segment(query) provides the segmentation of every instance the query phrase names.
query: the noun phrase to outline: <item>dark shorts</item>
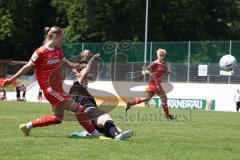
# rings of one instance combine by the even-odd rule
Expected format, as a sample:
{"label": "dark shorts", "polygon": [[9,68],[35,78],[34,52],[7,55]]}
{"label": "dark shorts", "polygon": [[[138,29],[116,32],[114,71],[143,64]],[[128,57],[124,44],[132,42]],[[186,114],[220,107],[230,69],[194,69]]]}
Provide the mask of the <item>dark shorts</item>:
{"label": "dark shorts", "polygon": [[240,102],[236,102],[237,107],[240,107]]}
{"label": "dark shorts", "polygon": [[21,91],[17,91],[16,93],[16,97],[19,98],[21,97],[20,92]]}
{"label": "dark shorts", "polygon": [[93,97],[76,96],[75,96],[72,98],[79,104],[83,106],[84,110],[84,111],[90,119],[93,119],[98,117],[105,113],[105,112],[102,111],[98,108],[97,107],[96,103]]}

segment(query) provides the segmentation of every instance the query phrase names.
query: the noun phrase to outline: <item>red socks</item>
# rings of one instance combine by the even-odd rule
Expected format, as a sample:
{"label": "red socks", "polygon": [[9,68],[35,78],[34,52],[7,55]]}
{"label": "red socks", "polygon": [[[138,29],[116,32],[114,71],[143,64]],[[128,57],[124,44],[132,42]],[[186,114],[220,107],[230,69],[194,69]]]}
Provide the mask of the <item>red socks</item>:
{"label": "red socks", "polygon": [[41,117],[37,119],[32,121],[31,124],[32,122],[32,126],[33,128],[37,127],[50,126],[48,125],[60,124],[62,122],[57,116],[53,115],[51,115],[47,116]]}
{"label": "red socks", "polygon": [[136,98],[132,101],[127,103],[129,107],[133,105],[134,105],[138,104],[142,102],[142,98]]}
{"label": "red socks", "polygon": [[[27,123],[27,128],[32,129],[30,128],[41,127],[57,124],[60,124],[62,122],[60,118],[54,115],[51,115],[47,116],[41,117],[37,119],[32,121],[32,122]],[[84,112],[83,107],[80,105],[78,105],[77,109],[75,114],[78,121],[89,133],[93,133],[91,132],[95,131],[95,128],[91,121]]]}
{"label": "red socks", "polygon": [[[139,104],[139,103],[143,102],[142,98],[135,98],[134,100],[127,103],[127,104],[129,107],[133,105]],[[169,110],[167,104],[167,102],[162,102],[162,107],[167,117],[168,115],[169,117]]]}
{"label": "red socks", "polygon": [[162,107],[167,117],[168,115],[169,117],[169,112],[167,104],[167,102],[162,102]]}
{"label": "red socks", "polygon": [[89,119],[84,111],[83,107],[80,105],[79,105],[76,111],[75,115],[79,123],[90,133],[92,133],[95,129],[94,125],[93,125],[91,120]]}

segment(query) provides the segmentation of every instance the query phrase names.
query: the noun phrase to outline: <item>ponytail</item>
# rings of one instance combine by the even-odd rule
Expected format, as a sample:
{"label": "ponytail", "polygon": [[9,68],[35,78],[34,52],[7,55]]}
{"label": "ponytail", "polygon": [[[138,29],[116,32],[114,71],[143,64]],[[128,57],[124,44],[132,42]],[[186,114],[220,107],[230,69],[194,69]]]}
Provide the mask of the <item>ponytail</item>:
{"label": "ponytail", "polygon": [[47,35],[51,28],[49,27],[44,27],[45,36],[46,35]]}
{"label": "ponytail", "polygon": [[44,35],[45,39],[43,43],[43,44],[48,40],[46,39],[51,39],[51,38],[64,32],[63,29],[59,28],[61,27],[54,26],[52,27],[44,27],[45,37]]}

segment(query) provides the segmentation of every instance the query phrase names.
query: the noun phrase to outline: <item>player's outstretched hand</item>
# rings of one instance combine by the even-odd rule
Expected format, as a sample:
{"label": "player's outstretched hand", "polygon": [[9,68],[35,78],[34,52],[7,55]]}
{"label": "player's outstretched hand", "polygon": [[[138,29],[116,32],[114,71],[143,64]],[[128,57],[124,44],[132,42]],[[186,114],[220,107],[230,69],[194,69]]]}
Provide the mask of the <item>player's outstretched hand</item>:
{"label": "player's outstretched hand", "polygon": [[98,53],[94,55],[94,58],[100,58],[100,53]]}
{"label": "player's outstretched hand", "polygon": [[3,80],[2,85],[2,86],[6,87],[10,85],[12,82],[13,84],[13,80],[10,78],[8,79]]}
{"label": "player's outstretched hand", "polygon": [[142,66],[142,71],[147,71],[148,70],[146,66]]}
{"label": "player's outstretched hand", "polygon": [[146,74],[151,74],[149,70],[148,71],[148,67],[144,66],[142,68],[142,73],[144,74],[148,73]]}
{"label": "player's outstretched hand", "polygon": [[169,75],[170,74],[173,72],[174,72],[175,69],[172,67],[170,67],[168,71]]}

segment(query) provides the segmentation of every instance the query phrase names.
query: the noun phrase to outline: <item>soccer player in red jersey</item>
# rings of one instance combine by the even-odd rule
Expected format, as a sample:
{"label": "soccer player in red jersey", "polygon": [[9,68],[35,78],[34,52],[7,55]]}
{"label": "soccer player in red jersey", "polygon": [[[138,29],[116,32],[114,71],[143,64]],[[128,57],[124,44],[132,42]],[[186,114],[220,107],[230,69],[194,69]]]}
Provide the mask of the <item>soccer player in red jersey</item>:
{"label": "soccer player in red jersey", "polygon": [[132,105],[135,105],[140,103],[149,101],[156,93],[162,100],[162,106],[166,116],[169,119],[174,119],[174,118],[169,112],[167,104],[167,96],[160,83],[161,83],[163,76],[170,74],[172,72],[171,68],[170,70],[168,70],[165,62],[164,63],[164,58],[166,54],[166,50],[164,49],[158,49],[157,52],[157,60],[153,61],[145,70],[145,72],[150,74],[151,77],[146,91],[145,97],[141,98],[136,98],[132,101],[127,102],[126,108],[126,112],[129,110]]}
{"label": "soccer player in red jersey", "polygon": [[76,68],[78,65],[71,62],[64,58],[63,52],[60,48],[64,37],[64,33],[62,29],[56,26],[50,28],[45,26],[45,30],[46,36],[43,45],[36,49],[31,58],[29,62],[24,66],[12,77],[4,82],[4,87],[10,84],[24,74],[28,72],[31,68],[35,67],[36,77],[40,87],[43,91],[45,98],[51,103],[54,114],[52,115],[41,117],[25,124],[21,124],[20,127],[25,136],[29,136],[30,131],[32,128],[41,127],[58,124],[60,124],[62,121],[64,113],[64,110],[69,110],[75,113],[77,119],[80,124],[93,136],[97,136],[100,134],[95,128],[91,121],[84,112],[83,107],[77,103],[67,94],[63,91],[62,84],[63,79],[61,73],[61,65],[63,64],[71,68]]}

